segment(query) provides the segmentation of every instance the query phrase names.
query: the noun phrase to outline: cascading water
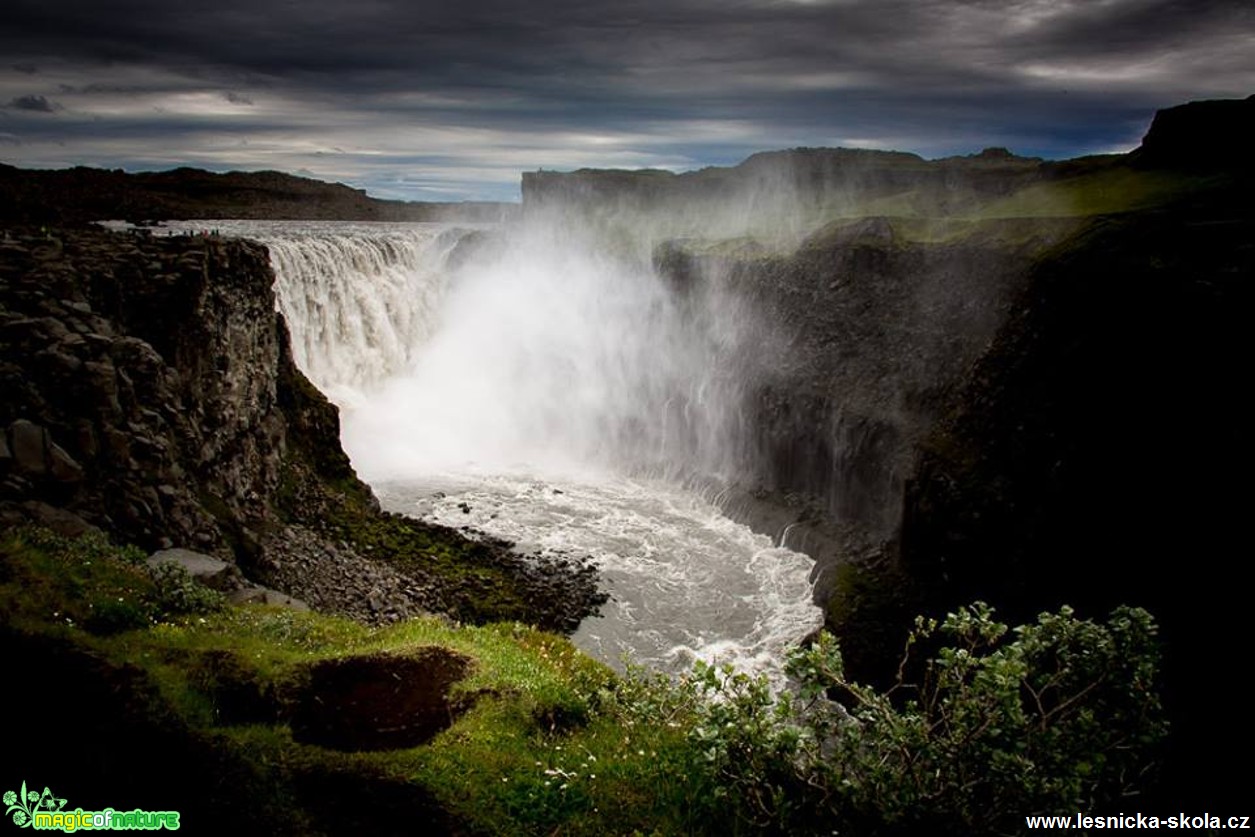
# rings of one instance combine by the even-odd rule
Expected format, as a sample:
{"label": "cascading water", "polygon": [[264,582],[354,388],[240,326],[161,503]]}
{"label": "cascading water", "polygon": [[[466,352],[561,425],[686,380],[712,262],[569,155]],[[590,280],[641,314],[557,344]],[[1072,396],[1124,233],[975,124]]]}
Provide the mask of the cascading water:
{"label": "cascading water", "polygon": [[533,220],[507,229],[472,230],[436,224],[317,224],[286,222],[233,222],[219,228],[270,245],[280,308],[289,322],[296,360],[312,381],[341,405],[344,448],[388,508],[508,538],[524,549],[595,556],[612,601],[575,634],[577,644],[613,664],[626,654],[638,662],[672,671],[686,670],[695,656],[775,673],[783,648],[820,624],[807,581],[811,561],[724,517],[709,495],[711,486],[735,473],[742,435],[742,387],[769,358],[771,342],[755,331],[754,318],[731,297],[702,287],[670,288],[628,242],[611,244],[572,225]]}
{"label": "cascading water", "polygon": [[345,400],[407,370],[415,351],[429,339],[446,286],[442,264],[465,231],[437,226],[326,223],[266,224],[251,222],[239,230],[267,243],[276,275],[276,294],[292,329],[293,355],[303,372],[334,400]]}

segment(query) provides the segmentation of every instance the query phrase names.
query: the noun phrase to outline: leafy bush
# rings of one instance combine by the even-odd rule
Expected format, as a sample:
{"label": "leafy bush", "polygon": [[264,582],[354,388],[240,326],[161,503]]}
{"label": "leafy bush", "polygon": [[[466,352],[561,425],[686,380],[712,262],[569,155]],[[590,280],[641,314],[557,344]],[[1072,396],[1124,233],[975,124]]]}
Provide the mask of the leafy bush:
{"label": "leafy bush", "polygon": [[[1142,610],[1119,608],[1104,623],[1078,619],[1068,608],[1011,631],[980,603],[937,620],[918,620],[893,687],[884,693],[849,681],[836,641],[825,635],[786,662],[797,689],[777,698],[764,681],[723,666],[700,665],[679,681],[637,669],[620,678],[555,636],[513,623],[461,628],[438,619],[410,620],[379,631],[321,615],[266,608],[225,608],[202,618],[164,619],[164,615],[217,608],[222,599],[173,568],[150,574],[139,551],[112,547],[101,537],[72,540],[26,527],[0,532],[0,609],[12,638],[44,632],[130,666],[137,660],[178,714],[193,726],[212,725],[218,740],[283,788],[295,821],[322,806],[297,788],[307,778],[341,771],[394,788],[415,784],[476,833],[537,834],[977,834],[1019,832],[1024,814],[1102,810],[1143,782],[1165,728],[1154,684],[1158,664],[1154,623]],[[228,723],[223,701],[283,692],[294,671],[317,659],[426,646],[440,645],[472,657],[477,665],[453,696],[470,707],[447,732],[427,745],[356,760],[293,744],[287,727]]]}
{"label": "leafy bush", "polygon": [[104,533],[90,532],[72,539],[36,526],[22,526],[6,531],[0,541],[0,577],[8,591],[0,590],[0,601],[11,600],[10,615],[25,613],[36,619],[52,618],[58,624],[83,627],[91,633],[104,636],[145,627],[169,617],[211,612],[224,607],[224,596],[195,582],[181,566],[163,565],[151,571],[145,566],[146,554],[134,545],[118,546],[110,543]]}
{"label": "leafy bush", "polygon": [[181,566],[171,563],[160,563],[149,570],[156,589],[151,603],[159,615],[183,615],[212,612],[225,607],[225,599],[221,593],[199,583]]}
{"label": "leafy bush", "polygon": [[[893,688],[883,693],[848,680],[836,641],[829,634],[791,656],[786,669],[799,683],[798,694],[773,699],[764,680],[704,664],[679,688],[695,696],[690,740],[700,750],[716,787],[709,816],[734,832],[818,833],[849,829],[855,833],[992,833],[1014,830],[1025,814],[1101,810],[1145,781],[1155,748],[1167,731],[1154,685],[1158,662],[1155,624],[1144,610],[1121,607],[1103,624],[1077,619],[1068,607],[1009,632],[986,605],[979,603],[937,620],[917,619]],[[927,660],[919,660],[919,648],[944,642]]]}

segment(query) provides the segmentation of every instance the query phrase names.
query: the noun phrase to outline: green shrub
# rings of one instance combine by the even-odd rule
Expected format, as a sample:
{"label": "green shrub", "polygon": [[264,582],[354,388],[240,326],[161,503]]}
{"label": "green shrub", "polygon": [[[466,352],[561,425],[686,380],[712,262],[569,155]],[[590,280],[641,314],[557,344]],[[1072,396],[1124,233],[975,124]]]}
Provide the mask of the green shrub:
{"label": "green shrub", "polygon": [[221,593],[199,583],[181,566],[171,563],[160,563],[149,569],[156,589],[151,604],[159,615],[184,615],[213,612],[222,609],[225,605],[225,599]]}
{"label": "green shrub", "polygon": [[[734,833],[829,833],[834,829],[862,834],[891,833],[977,834],[1013,831],[1025,814],[1101,810],[1144,782],[1166,728],[1154,684],[1158,663],[1155,623],[1143,609],[1119,608],[1103,624],[1076,618],[1068,607],[1012,631],[994,620],[991,608],[979,603],[948,615],[943,621],[919,619],[908,641],[896,684],[885,694],[847,679],[837,643],[829,634],[791,655],[786,669],[799,683],[798,693],[773,699],[764,680],[702,664],[680,689],[696,695],[690,737],[715,785],[709,820]],[[944,643],[925,660],[918,660],[919,648]]]}
{"label": "green shrub", "polygon": [[134,545],[116,546],[100,532],[90,532],[74,538],[62,536],[37,526],[20,526],[7,531],[0,537],[1,605],[12,619],[23,613],[36,620],[51,619],[58,624],[83,627],[91,633],[103,636],[146,627],[168,617],[211,612],[224,607],[224,596],[195,582],[183,568],[165,563],[150,571],[145,565],[146,554]]}
{"label": "green shrub", "polygon": [[[0,614],[12,639],[44,632],[126,666],[140,665],[179,718],[211,732],[290,794],[293,817],[318,809],[297,787],[309,776],[340,772],[356,781],[416,785],[474,833],[549,834],[978,834],[1019,832],[1026,814],[1101,811],[1143,782],[1166,728],[1154,686],[1158,663],[1154,623],[1141,609],[1119,608],[1104,623],[1078,619],[1067,607],[1013,631],[995,621],[989,608],[978,603],[937,621],[918,619],[893,688],[881,693],[848,680],[836,641],[828,635],[790,655],[786,667],[797,688],[777,698],[764,679],[703,663],[679,681],[635,668],[619,678],[560,638],[516,623],[464,628],[436,619],[414,619],[379,631],[322,615],[259,607],[225,608],[199,618],[163,618],[220,608],[221,597],[172,567],[149,574],[138,551],[110,546],[102,537],[68,539],[25,526],[0,533]],[[339,754],[294,744],[285,726],[267,726],[293,676],[314,660],[435,644],[474,658],[474,670],[451,696],[466,710],[451,728],[423,747],[376,754]]]}

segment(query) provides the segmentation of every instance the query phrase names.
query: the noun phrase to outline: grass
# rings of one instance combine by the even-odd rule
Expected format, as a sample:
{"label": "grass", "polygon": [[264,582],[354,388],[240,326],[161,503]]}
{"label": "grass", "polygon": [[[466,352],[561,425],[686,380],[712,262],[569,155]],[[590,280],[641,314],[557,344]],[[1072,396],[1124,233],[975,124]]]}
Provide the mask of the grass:
{"label": "grass", "polygon": [[[157,586],[132,553],[96,539],[65,540],[35,529],[17,529],[0,536],[0,613],[11,642],[54,641],[116,669],[137,668],[158,697],[158,714],[173,718],[191,735],[242,762],[257,780],[240,802],[251,806],[261,793],[277,819],[312,827],[329,816],[307,791],[316,776],[362,785],[369,796],[396,787],[434,801],[440,812],[474,834],[610,834],[687,833],[699,785],[680,710],[673,725],[637,722],[622,697],[629,683],[558,636],[513,622],[466,627],[438,617],[418,618],[383,628],[371,628],[340,618],[263,606],[211,606],[197,613],[162,611]],[[471,673],[453,688],[452,700],[471,707],[427,745],[383,752],[343,753],[293,741],[285,711],[314,662],[355,655],[401,652],[436,645],[472,659]],[[143,615],[121,629],[96,619],[107,602]]]}
{"label": "grass", "polygon": [[[678,683],[634,670],[622,677],[578,651],[565,638],[513,622],[468,627],[430,616],[378,629],[318,614],[165,595],[160,581],[145,582],[135,554],[92,539],[70,541],[30,528],[0,534],[0,628],[8,665],[20,678],[5,742],[33,774],[56,776],[74,796],[111,778],[110,801],[147,790],[195,831],[230,817],[263,833],[410,833],[423,826],[437,833],[501,835],[605,835],[819,833],[867,822],[861,833],[906,833],[897,826],[928,822],[939,833],[992,833],[1032,808],[1074,810],[1097,792],[1120,794],[1150,763],[1132,739],[1151,749],[1162,736],[1155,681],[1154,624],[1146,612],[1116,611],[1105,627],[1062,611],[1009,633],[983,604],[948,615],[941,630],[958,638],[926,664],[948,691],[896,705],[886,696],[845,680],[843,658],[830,637],[789,662],[806,696],[841,690],[857,699],[860,727],[838,727],[834,710],[775,702],[764,680],[704,665]],[[428,696],[441,669],[462,677],[433,705],[449,724],[419,745],[352,753],[315,745],[303,715],[312,703],[332,728],[345,716],[406,723],[424,709],[408,702],[404,716],[388,711],[409,698]],[[144,613],[147,623],[126,628],[72,617],[96,612],[104,598]],[[353,658],[352,695],[325,711],[342,684],[318,678],[342,658]],[[847,602],[867,596],[863,579],[847,573],[839,582]],[[1040,694],[1073,687],[1081,691],[1044,710]],[[398,690],[387,677],[416,668],[409,686]],[[62,711],[68,688],[79,698],[72,714]],[[93,752],[108,756],[89,771]]]}
{"label": "grass", "polygon": [[763,225],[749,236],[730,240],[694,240],[689,249],[704,255],[756,258],[783,255],[791,251],[797,236],[779,235],[784,230],[810,230],[809,241],[820,241],[837,230],[870,218],[883,218],[891,225],[897,243],[996,245],[1016,247],[1046,243],[1060,239],[1093,217],[1161,207],[1224,184],[1216,179],[1174,171],[1143,170],[1102,158],[1089,161],[1075,161],[1065,170],[1047,168],[1010,193],[1000,196],[983,195],[960,184],[953,189],[933,183],[875,194],[831,196],[795,217],[779,220],[780,230]]}
{"label": "grass", "polygon": [[974,209],[973,217],[979,219],[1006,218],[1043,218],[1080,217],[1134,211],[1164,205],[1190,191],[1205,187],[1208,183],[1171,171],[1141,171],[1125,167],[1112,167],[1064,179],[1034,183],[1007,196]]}

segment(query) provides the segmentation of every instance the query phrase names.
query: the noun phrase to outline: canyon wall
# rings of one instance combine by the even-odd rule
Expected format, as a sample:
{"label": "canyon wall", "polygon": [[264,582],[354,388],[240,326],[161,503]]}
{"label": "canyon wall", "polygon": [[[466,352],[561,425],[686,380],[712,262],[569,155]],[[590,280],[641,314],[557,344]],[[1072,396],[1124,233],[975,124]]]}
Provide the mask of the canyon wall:
{"label": "canyon wall", "polygon": [[1254,98],[1191,104],[1159,113],[1141,148],[1127,155],[1053,163],[1011,159],[998,152],[932,164],[908,156],[802,150],[775,155],[773,180],[793,190],[787,201],[816,210],[794,218],[831,218],[786,247],[758,244],[764,225],[736,229],[694,221],[764,195],[749,163],[737,169],[680,176],[586,171],[525,178],[525,206],[602,205],[670,218],[678,237],[654,247],[655,264],[682,292],[717,284],[749,302],[786,340],[787,351],[771,355],[773,369],[747,386],[744,491],[730,493],[729,510],[816,556],[817,591],[855,676],[882,683],[892,676],[913,613],[941,613],[981,597],[1011,621],[1069,604],[1094,617],[1121,603],[1145,606],[1159,618],[1165,643],[1165,697],[1175,726],[1161,798],[1191,804],[1238,798],[1243,777],[1216,756],[1219,741],[1249,746],[1253,728],[1228,680],[1252,633],[1245,621],[1243,523],[1250,444],[1242,417],[1255,260],[1255,212],[1251,207]]}
{"label": "canyon wall", "polygon": [[370,489],[357,479],[339,443],[338,411],[294,367],[285,323],[276,310],[268,253],[261,245],[209,236],[148,237],[87,228],[8,228],[0,244],[0,525],[34,522],[69,535],[97,528],[118,541],[152,549],[187,548],[228,560],[249,577],[322,609],[374,623],[394,621],[419,612],[441,612],[468,621],[515,619],[569,632],[602,601],[593,571],[575,561],[543,561],[514,554],[511,545],[381,513]]}

